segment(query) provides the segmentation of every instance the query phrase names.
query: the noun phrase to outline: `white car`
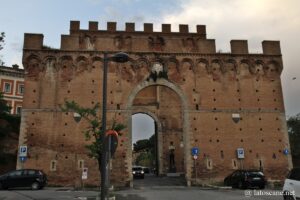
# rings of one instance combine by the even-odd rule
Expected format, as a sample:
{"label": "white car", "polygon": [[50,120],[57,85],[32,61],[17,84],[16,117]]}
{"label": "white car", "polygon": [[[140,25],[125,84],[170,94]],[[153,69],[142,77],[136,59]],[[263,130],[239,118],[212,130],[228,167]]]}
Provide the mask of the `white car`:
{"label": "white car", "polygon": [[284,200],[300,200],[300,168],[295,168],[291,170],[286,179],[284,184],[283,191],[284,196]]}

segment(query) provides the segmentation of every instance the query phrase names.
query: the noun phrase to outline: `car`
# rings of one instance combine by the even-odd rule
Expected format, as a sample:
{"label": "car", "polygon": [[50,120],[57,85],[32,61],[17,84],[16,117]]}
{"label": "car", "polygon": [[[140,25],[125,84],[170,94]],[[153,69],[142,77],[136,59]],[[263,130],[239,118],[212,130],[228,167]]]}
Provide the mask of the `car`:
{"label": "car", "polygon": [[140,178],[144,179],[144,172],[142,167],[136,166],[132,168],[132,173],[134,178]]}
{"label": "car", "polygon": [[149,174],[150,173],[150,169],[147,167],[142,167],[145,174]]}
{"label": "car", "polygon": [[286,179],[285,180],[283,188],[283,194],[284,200],[296,200],[300,199],[300,168],[293,168],[289,173]]}
{"label": "car", "polygon": [[263,172],[262,172],[258,170],[236,170],[224,179],[224,185],[228,186],[232,186],[234,188],[246,189],[247,188],[257,187],[261,189],[264,189],[266,184],[265,176],[264,176]]}
{"label": "car", "polygon": [[35,190],[42,189],[47,183],[47,175],[40,170],[32,169],[22,169],[20,170],[14,170],[0,176],[0,189],[18,188],[21,187],[26,188],[24,187],[29,187],[33,190]]}

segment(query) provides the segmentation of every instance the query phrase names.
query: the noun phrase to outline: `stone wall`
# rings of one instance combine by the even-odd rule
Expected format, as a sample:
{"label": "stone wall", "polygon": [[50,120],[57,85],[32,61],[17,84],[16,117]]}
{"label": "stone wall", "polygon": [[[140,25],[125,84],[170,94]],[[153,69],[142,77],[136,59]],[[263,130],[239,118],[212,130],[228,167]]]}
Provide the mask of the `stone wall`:
{"label": "stone wall", "polygon": [[[283,179],[287,171],[292,165],[290,157],[282,154],[283,149],[289,149],[280,75],[283,68],[279,41],[262,41],[263,54],[249,54],[246,40],[231,40],[231,53],[217,53],[214,40],[206,38],[205,26],[199,25],[196,33],[189,33],[187,25],[179,25],[179,32],[171,32],[171,25],[162,25],[162,32],[153,32],[153,24],[144,24],[144,31],[136,31],[133,23],[127,23],[124,31],[116,30],[116,23],[109,22],[106,30],[98,30],[98,22],[89,22],[89,30],[82,30],[78,21],[72,21],[70,27],[70,35],[62,35],[60,49],[50,49],[43,46],[43,34],[25,34],[24,45],[23,63],[26,71],[25,88],[20,145],[25,144],[29,145],[29,158],[24,167],[43,169],[49,176],[50,184],[72,185],[80,183],[80,162],[84,159],[84,165],[89,168],[89,177],[86,184],[98,184],[98,173],[96,161],[88,158],[84,146],[87,142],[82,133],[87,124],[83,121],[76,123],[73,119],[72,113],[61,112],[60,107],[67,100],[74,100],[82,106],[91,107],[97,103],[101,104],[103,63],[103,52],[111,54],[121,51],[128,53],[131,58],[128,63],[120,64],[109,62],[108,83],[108,124],[114,118],[128,125],[120,139],[119,147],[113,160],[112,182],[116,185],[130,185],[132,180],[131,115],[138,112],[147,113],[153,117],[158,125],[158,148],[161,174],[166,173],[168,146],[172,140],[177,147],[176,158],[177,168],[185,174],[188,185],[192,181],[195,173],[191,151],[192,146],[200,147],[200,154],[196,164],[198,176],[203,179],[221,180],[236,168],[263,168],[268,179]],[[239,146],[245,149],[245,160],[239,161],[236,157],[236,150]],[[232,114],[239,114],[240,118],[238,122],[233,121]],[[155,70],[162,75],[154,79]],[[18,162],[18,168],[22,167]]]}

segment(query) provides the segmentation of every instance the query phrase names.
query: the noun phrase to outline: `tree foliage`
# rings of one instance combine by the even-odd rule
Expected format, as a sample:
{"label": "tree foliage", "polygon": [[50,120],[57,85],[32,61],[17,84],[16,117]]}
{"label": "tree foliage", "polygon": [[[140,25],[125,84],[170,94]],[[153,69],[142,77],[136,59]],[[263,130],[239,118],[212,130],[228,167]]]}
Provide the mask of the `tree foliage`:
{"label": "tree foliage", "polygon": [[133,144],[134,151],[139,154],[136,159],[135,162],[136,165],[148,166],[152,166],[155,159],[155,134],[153,134],[149,139],[145,139],[136,141],[137,142]]}
{"label": "tree foliage", "polygon": [[3,99],[3,95],[0,91],[0,139],[3,138],[13,132],[15,133],[19,133],[20,120],[20,116],[12,115],[10,113],[11,107],[7,105],[7,102]]}
{"label": "tree foliage", "polygon": [[290,143],[292,156],[297,158],[300,159],[300,113],[299,113],[295,116],[290,117],[287,121],[288,131]]}
{"label": "tree foliage", "polygon": [[[4,44],[5,39],[4,41],[5,37],[5,33],[3,32],[1,32],[0,35],[0,52],[3,48]],[[0,56],[0,65],[4,65],[4,63],[1,58]]]}
{"label": "tree foliage", "polygon": [[3,95],[0,91],[0,164],[6,164],[9,159],[10,161],[12,157],[15,157],[15,155],[10,154],[5,151],[4,148],[3,144],[4,139],[7,139],[8,137],[13,138],[12,136],[13,134],[18,135],[20,127],[20,116],[10,114],[11,107],[7,105],[7,102],[3,99]]}
{"label": "tree foliage", "polygon": [[155,135],[153,135],[148,139],[144,139],[136,141],[137,142],[133,144],[134,151],[136,152],[141,151],[146,151],[144,150],[148,151],[154,148],[155,142]]}
{"label": "tree foliage", "polygon": [[[92,140],[92,144],[86,145],[86,147],[89,153],[88,155],[92,158],[98,159],[97,160],[99,165],[99,169],[100,169],[101,161],[101,156],[104,151],[103,152],[102,129],[102,123],[101,119],[98,114],[99,106],[97,103],[94,107],[90,108],[85,108],[80,106],[80,105],[73,101],[69,102],[70,101],[66,101],[64,106],[60,108],[64,111],[78,113],[81,117],[82,118],[87,121],[89,125],[83,132],[84,135],[86,140]],[[120,136],[122,130],[126,128],[124,124],[117,123],[114,119],[112,125],[108,130],[113,130],[117,131]]]}

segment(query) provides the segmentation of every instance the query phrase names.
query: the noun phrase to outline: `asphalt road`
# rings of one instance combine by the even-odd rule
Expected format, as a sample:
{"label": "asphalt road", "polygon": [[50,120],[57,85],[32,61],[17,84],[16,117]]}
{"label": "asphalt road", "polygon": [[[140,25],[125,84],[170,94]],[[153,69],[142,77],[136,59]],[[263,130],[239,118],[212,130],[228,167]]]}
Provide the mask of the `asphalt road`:
{"label": "asphalt road", "polygon": [[[135,179],[133,188],[113,192],[117,200],[283,200],[282,196],[279,194],[274,194],[282,191],[278,190],[277,191],[268,189],[262,190],[249,190],[227,189],[217,189],[194,187],[188,187],[184,186],[184,179],[177,177],[173,178],[163,177],[146,176],[145,179]],[[70,188],[46,188],[38,191],[26,190],[5,190],[0,191],[0,200],[94,200],[98,199],[99,191],[75,191]]]}
{"label": "asphalt road", "polygon": [[[258,195],[259,190],[251,190],[252,194],[251,196],[246,195],[244,190],[236,190],[210,189],[206,189],[202,188],[194,187],[189,188],[181,186],[154,186],[150,187],[141,189],[134,189],[125,190],[114,192],[117,200],[245,200],[249,200],[253,199],[258,200],[283,200],[282,196],[278,195],[269,195],[271,194]],[[39,191],[23,190],[16,190],[0,191],[0,200],[96,200],[98,195],[98,191],[80,191],[64,190],[51,188],[47,188]],[[271,190],[261,190],[261,192],[275,192],[277,191]]]}

